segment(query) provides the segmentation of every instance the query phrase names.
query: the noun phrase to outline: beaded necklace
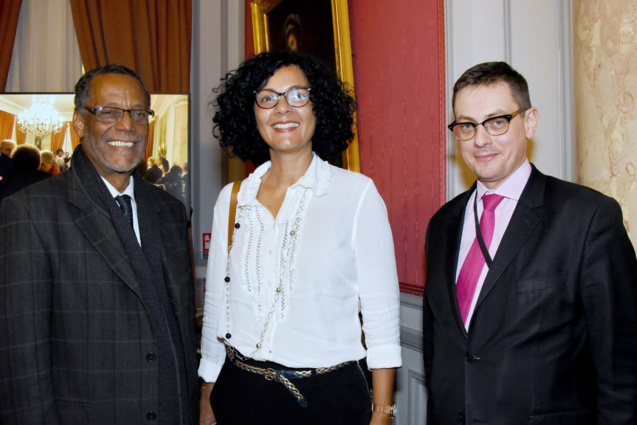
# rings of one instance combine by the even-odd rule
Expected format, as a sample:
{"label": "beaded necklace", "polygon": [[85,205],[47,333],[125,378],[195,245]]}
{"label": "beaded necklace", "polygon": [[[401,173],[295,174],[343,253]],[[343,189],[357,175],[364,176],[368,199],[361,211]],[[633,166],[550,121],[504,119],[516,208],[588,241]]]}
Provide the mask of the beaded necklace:
{"label": "beaded necklace", "polygon": [[[278,285],[274,289],[274,298],[258,342],[255,345],[254,351],[246,357],[239,354],[234,348],[230,342],[232,336],[230,332],[230,255],[234,246],[237,232],[233,232],[226,263],[225,290],[226,327],[225,342],[237,357],[244,361],[252,358],[262,347],[263,342],[277,305],[280,301],[282,311],[285,310],[286,294],[284,287],[284,279],[287,273],[291,291],[298,243],[298,238],[305,206],[305,201],[308,189],[304,189],[292,222],[288,219],[285,223],[281,248]],[[257,242],[257,267],[259,267],[259,252],[263,230],[263,225],[257,210],[256,214],[260,225],[261,233]],[[244,210],[250,207],[237,206],[238,212],[235,224],[236,229],[240,228],[239,222]],[[257,270],[257,288],[252,288],[259,291],[262,286],[262,276],[260,270]],[[249,244],[252,244],[252,237],[249,237]],[[250,229],[252,225],[250,220]]]}

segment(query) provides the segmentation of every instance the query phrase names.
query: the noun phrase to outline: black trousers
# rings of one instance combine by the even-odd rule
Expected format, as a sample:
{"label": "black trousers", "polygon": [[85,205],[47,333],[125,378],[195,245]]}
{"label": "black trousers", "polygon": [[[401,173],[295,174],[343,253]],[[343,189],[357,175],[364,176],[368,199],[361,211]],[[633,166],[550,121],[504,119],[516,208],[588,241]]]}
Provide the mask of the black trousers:
{"label": "black trousers", "polygon": [[[250,425],[369,425],[371,418],[371,398],[367,382],[360,365],[356,362],[335,371],[306,378],[290,380],[307,400],[307,407],[302,407],[293,395],[283,384],[266,380],[263,376],[239,369],[227,357],[211,394],[211,403],[218,425],[229,425],[233,424]],[[244,363],[257,367],[290,370],[296,370],[274,363],[249,360]]]}

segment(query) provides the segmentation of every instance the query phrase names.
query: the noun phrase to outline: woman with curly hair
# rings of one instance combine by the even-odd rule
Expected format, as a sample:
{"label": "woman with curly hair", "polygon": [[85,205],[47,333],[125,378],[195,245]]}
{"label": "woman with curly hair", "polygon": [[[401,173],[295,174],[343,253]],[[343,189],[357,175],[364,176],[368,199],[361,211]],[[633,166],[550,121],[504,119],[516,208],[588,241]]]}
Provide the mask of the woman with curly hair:
{"label": "woman with curly hair", "polygon": [[[236,200],[234,228],[229,244],[228,226],[233,184],[224,187],[215,205],[205,295],[200,375],[203,379],[200,424],[311,424],[348,425],[391,424],[395,370],[402,363],[399,336],[399,295],[392,237],[385,206],[370,178],[332,166],[326,161],[339,157],[351,141],[355,102],[333,72],[313,57],[287,52],[274,52],[257,55],[228,76],[216,91],[218,111],[212,120],[221,145],[239,158],[261,164],[241,185]],[[372,372],[373,400],[359,361],[364,358]]]}

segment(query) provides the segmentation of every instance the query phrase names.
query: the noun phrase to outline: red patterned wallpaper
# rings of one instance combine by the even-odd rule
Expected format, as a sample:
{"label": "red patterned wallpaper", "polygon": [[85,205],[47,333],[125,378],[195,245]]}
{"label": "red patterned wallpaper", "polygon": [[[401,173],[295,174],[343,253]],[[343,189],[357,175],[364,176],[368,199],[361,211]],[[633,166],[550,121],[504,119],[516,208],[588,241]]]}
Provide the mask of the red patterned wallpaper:
{"label": "red patterned wallpaper", "polygon": [[362,173],[373,178],[387,206],[393,232],[401,291],[422,295],[425,281],[425,264],[424,247],[427,225],[430,218],[445,201],[445,119],[444,6],[444,1],[348,0],[355,86],[359,106],[358,115],[359,145]]}

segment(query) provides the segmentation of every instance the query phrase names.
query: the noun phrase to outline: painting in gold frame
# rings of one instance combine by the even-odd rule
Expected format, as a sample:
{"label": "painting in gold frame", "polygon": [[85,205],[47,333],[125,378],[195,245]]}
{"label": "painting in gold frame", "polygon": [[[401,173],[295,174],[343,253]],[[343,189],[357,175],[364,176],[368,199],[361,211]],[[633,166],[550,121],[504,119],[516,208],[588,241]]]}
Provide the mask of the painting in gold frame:
{"label": "painting in gold frame", "polygon": [[[255,54],[277,48],[290,48],[312,54],[333,67],[342,81],[354,88],[351,48],[347,0],[251,0],[251,8]],[[343,157],[343,168],[360,172],[357,132],[354,128],[354,137]]]}

